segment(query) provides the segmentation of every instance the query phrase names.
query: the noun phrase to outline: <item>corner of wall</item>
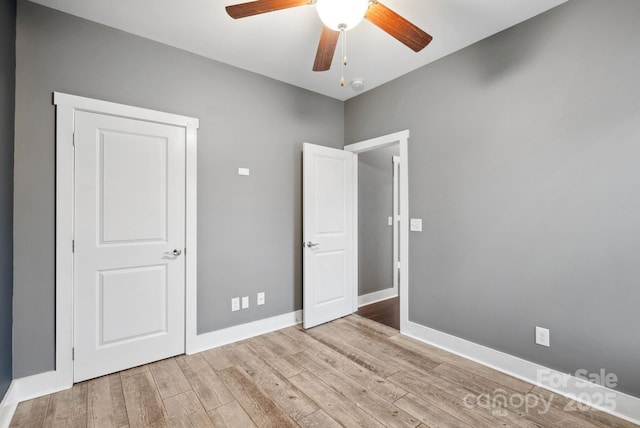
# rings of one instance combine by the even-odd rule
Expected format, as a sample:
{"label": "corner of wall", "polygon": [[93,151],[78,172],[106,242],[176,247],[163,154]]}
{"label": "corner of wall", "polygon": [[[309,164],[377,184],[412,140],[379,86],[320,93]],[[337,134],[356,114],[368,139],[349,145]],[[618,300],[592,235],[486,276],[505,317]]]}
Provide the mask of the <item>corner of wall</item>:
{"label": "corner of wall", "polygon": [[[15,89],[16,48],[16,24],[17,2],[13,0],[2,2],[0,13],[1,51],[5,53],[0,59],[0,69],[3,80],[0,84],[0,204],[1,208],[0,213],[0,398],[3,398],[9,389],[12,378],[12,338],[13,316],[12,304],[13,300],[13,169],[14,147]],[[4,407],[0,407],[0,412],[4,412]]]}

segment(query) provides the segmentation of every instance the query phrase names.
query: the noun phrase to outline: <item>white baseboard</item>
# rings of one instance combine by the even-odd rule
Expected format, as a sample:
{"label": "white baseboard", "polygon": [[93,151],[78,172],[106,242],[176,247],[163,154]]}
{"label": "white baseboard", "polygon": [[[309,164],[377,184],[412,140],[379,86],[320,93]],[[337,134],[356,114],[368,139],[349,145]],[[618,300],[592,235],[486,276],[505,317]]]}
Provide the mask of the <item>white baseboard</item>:
{"label": "white baseboard", "polygon": [[398,290],[393,288],[385,289],[367,294],[358,296],[358,307],[374,303],[398,296]]}
{"label": "white baseboard", "polygon": [[[577,377],[551,369],[493,349],[409,321],[401,333],[484,365],[572,399],[579,403],[586,404],[625,420],[640,425],[640,398],[625,394],[603,386],[591,383]],[[605,396],[607,400],[600,400]]]}
{"label": "white baseboard", "polygon": [[0,428],[8,428],[17,407],[17,403],[9,404],[10,396],[15,385],[15,381],[12,381],[8,389],[3,398],[0,402]]}
{"label": "white baseboard", "polygon": [[187,350],[187,354],[192,354],[235,342],[295,325],[300,323],[302,319],[302,310],[293,312],[236,326],[231,327],[199,335],[193,341]]}
{"label": "white baseboard", "polygon": [[60,373],[53,371],[47,372],[13,380],[10,387],[5,396],[0,409],[0,428],[4,428],[8,426],[19,402],[25,401],[64,390],[69,388],[73,385],[60,378]]}

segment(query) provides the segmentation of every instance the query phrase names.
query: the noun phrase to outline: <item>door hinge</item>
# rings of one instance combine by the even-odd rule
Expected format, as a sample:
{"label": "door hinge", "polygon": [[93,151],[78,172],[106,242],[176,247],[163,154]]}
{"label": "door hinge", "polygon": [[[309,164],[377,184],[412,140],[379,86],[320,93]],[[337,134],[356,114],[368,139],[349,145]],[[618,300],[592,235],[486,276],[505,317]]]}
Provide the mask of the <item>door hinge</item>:
{"label": "door hinge", "polygon": [[76,136],[75,131],[72,135],[72,144],[75,148],[76,143],[76,139],[75,134]]}
{"label": "door hinge", "polygon": [[75,359],[75,348],[72,348],[72,361],[76,360]]}
{"label": "door hinge", "polygon": [[72,253],[75,253],[75,240],[72,240]]}

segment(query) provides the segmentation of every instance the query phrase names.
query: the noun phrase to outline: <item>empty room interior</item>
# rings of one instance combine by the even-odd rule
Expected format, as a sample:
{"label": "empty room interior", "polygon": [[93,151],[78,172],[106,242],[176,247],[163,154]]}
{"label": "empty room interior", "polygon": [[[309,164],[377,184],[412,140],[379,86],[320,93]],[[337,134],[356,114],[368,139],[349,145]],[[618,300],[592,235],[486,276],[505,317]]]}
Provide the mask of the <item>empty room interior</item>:
{"label": "empty room interior", "polygon": [[0,18],[0,427],[379,427],[631,427],[640,425],[640,60],[640,3],[636,0],[361,0],[355,23],[325,15],[330,0],[185,1],[2,0]]}

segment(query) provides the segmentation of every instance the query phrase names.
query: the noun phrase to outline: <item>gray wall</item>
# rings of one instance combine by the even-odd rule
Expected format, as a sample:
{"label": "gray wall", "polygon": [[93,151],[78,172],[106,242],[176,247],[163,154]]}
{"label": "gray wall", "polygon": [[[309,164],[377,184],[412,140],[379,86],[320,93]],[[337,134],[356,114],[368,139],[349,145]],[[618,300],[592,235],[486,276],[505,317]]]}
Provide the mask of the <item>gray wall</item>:
{"label": "gray wall", "polygon": [[358,293],[362,295],[390,288],[393,284],[392,260],[393,256],[393,239],[392,226],[387,225],[388,217],[393,215],[393,170],[392,157],[399,154],[399,145],[394,145],[358,154],[358,283]]}
{"label": "gray wall", "polygon": [[[305,141],[337,147],[343,147],[343,103],[179,50],[21,0],[18,4],[15,189],[15,269],[14,376],[19,377],[54,369],[54,211],[55,205],[54,182],[55,158],[53,90],[191,116],[199,117],[198,204],[199,265],[198,278],[198,329],[201,333],[301,309],[301,143]],[[230,298],[251,295],[251,309],[231,313]],[[266,306],[255,307],[255,292],[266,291]],[[251,177],[238,177],[237,167],[251,167]]]}
{"label": "gray wall", "polygon": [[13,265],[13,163],[14,129],[15,71],[15,64],[16,4],[15,0],[1,0],[0,5],[0,402],[12,380],[12,317]]}
{"label": "gray wall", "polygon": [[[640,397],[640,336],[638,306],[640,299],[640,167],[640,59],[639,2],[635,0],[575,0],[345,103],[345,142],[353,142],[409,128],[410,216],[423,219],[423,232],[410,234],[410,320],[564,372],[586,369],[596,373],[601,367],[619,376],[618,390]],[[534,345],[535,325],[550,328],[551,348]]]}

